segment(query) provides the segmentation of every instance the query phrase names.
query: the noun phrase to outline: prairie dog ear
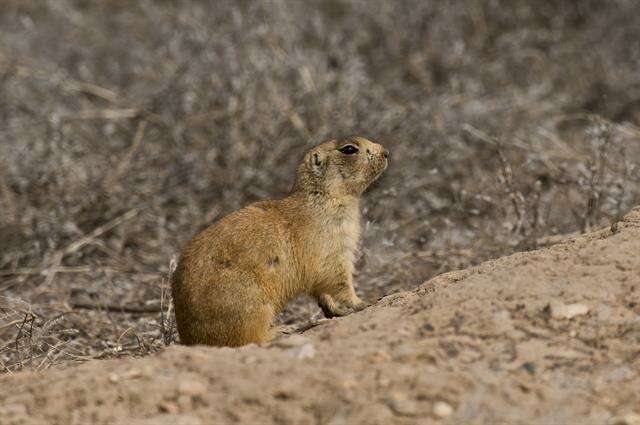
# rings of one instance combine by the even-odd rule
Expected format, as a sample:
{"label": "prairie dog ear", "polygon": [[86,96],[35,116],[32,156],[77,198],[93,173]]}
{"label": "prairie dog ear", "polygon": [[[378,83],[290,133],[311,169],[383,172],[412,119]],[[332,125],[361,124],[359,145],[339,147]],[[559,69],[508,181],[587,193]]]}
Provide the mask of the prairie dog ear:
{"label": "prairie dog ear", "polygon": [[322,175],[326,169],[327,161],[326,154],[322,152],[312,151],[307,154],[306,161],[307,165],[312,172],[317,175]]}

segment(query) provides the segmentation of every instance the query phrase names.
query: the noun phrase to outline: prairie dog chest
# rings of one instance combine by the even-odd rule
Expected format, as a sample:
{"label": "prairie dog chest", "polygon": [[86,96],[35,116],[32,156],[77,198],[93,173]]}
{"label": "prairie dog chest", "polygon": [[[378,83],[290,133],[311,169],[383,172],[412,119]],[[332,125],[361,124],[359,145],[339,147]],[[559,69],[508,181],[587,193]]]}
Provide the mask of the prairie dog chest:
{"label": "prairie dog chest", "polygon": [[353,262],[358,246],[361,230],[360,226],[361,216],[358,205],[337,205],[334,210],[334,214],[330,215],[323,224],[324,230],[323,242],[320,247],[323,255],[327,258],[345,259],[350,262]]}
{"label": "prairie dog chest", "polygon": [[316,282],[333,279],[338,271],[352,272],[360,235],[360,214],[359,205],[346,202],[342,203],[327,199],[327,202],[315,204],[311,214],[307,215],[303,225],[298,234],[303,237],[296,244],[302,280]]}

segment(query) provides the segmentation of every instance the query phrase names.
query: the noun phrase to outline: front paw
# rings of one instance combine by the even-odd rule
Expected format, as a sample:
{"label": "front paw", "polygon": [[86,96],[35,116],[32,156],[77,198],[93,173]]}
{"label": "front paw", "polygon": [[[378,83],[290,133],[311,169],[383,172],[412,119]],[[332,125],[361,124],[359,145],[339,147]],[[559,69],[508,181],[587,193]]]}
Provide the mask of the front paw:
{"label": "front paw", "polygon": [[358,300],[349,307],[355,312],[357,312],[365,309],[370,306],[371,306],[371,304],[363,301],[362,300]]}
{"label": "front paw", "polygon": [[335,317],[339,317],[344,316],[350,313],[349,309],[337,304],[331,296],[326,294],[319,297],[318,301],[318,305],[322,310],[325,317],[329,319]]}
{"label": "front paw", "polygon": [[319,307],[321,308],[325,318],[330,319],[336,317],[340,317],[345,316],[351,312],[344,307],[338,306],[333,303],[333,305],[329,305],[322,303],[318,303]]}

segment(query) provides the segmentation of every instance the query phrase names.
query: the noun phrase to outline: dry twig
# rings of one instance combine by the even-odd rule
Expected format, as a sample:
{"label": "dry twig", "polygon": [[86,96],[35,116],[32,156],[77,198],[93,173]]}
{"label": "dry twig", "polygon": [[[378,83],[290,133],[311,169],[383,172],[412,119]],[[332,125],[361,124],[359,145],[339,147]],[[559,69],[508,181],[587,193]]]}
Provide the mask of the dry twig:
{"label": "dry twig", "polygon": [[100,236],[116,227],[122,223],[135,217],[140,211],[136,209],[132,209],[110,221],[103,225],[99,226],[90,233],[72,243],[65,248],[55,253],[47,271],[47,276],[44,283],[40,288],[40,293],[55,280],[56,271],[65,256],[73,253]]}
{"label": "dry twig", "polygon": [[112,304],[81,302],[71,302],[71,308],[80,309],[102,311],[120,313],[144,314],[151,313],[157,313],[163,310],[158,306],[129,306]]}
{"label": "dry twig", "polygon": [[120,162],[112,174],[105,178],[103,186],[105,190],[110,191],[121,176],[124,175],[127,169],[130,165],[138,150],[143,140],[147,123],[145,120],[139,120],[134,137],[130,148],[125,156]]}

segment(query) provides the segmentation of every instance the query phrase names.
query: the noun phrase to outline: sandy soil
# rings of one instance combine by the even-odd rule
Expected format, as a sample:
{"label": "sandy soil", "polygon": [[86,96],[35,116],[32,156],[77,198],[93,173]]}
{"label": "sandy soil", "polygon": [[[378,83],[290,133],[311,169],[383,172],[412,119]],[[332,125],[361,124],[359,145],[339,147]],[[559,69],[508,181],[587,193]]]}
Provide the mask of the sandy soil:
{"label": "sandy soil", "polygon": [[88,362],[80,366],[40,373],[27,372],[0,377],[0,423],[5,424],[34,423],[277,423],[282,424],[427,423],[440,421],[446,423],[637,423],[640,407],[640,213],[638,207],[615,226],[564,241],[549,248],[512,255],[465,270],[444,274],[425,283],[415,290],[388,296],[372,307],[347,317],[325,321],[301,335],[287,336],[265,347],[251,346],[235,349],[171,347],[148,358]]}
{"label": "sandy soil", "polygon": [[[356,280],[360,296],[369,301],[410,289],[444,272],[469,268],[491,259],[539,247],[555,236],[591,231],[618,220],[640,200],[640,0],[462,0],[453,8],[450,0],[204,1],[170,1],[2,0],[0,10],[0,374],[60,368],[90,360],[149,356],[177,340],[166,284],[170,261],[194,235],[224,216],[255,201],[287,196],[301,158],[311,146],[335,137],[357,134],[379,142],[391,150],[391,166],[366,193],[362,204],[363,228]],[[321,316],[316,304],[301,298],[289,304],[278,320],[293,327]]]}

